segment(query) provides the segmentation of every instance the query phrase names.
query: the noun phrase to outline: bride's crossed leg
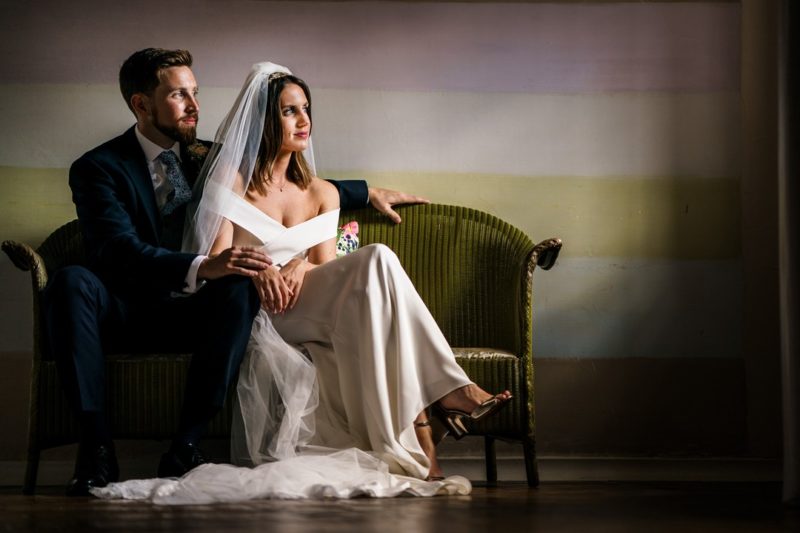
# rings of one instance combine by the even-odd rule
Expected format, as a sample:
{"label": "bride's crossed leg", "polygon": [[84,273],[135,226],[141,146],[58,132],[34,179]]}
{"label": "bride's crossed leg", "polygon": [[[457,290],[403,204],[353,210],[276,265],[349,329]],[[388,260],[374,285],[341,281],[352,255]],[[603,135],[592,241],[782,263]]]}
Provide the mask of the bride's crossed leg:
{"label": "bride's crossed leg", "polygon": [[294,308],[272,317],[273,326],[288,343],[304,345],[314,361],[320,388],[320,404],[317,410],[317,434],[313,443],[333,447],[353,446],[376,453],[398,472],[422,478],[442,476],[436,457],[432,431],[423,423],[428,419],[424,408],[438,403],[438,414],[476,415],[487,402],[503,403],[511,396],[506,392],[493,396],[472,383],[457,363],[447,342],[393,252],[385,245],[369,245],[345,257],[324,264],[306,274],[300,296]]}

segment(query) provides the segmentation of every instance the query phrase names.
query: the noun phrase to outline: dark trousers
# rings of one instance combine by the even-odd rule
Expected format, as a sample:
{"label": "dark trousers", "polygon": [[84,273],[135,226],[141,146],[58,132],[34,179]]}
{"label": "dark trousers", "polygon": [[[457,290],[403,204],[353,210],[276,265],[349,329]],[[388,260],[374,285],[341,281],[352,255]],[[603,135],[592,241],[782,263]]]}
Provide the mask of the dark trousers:
{"label": "dark trousers", "polygon": [[56,361],[60,378],[72,405],[79,415],[90,413],[101,415],[105,412],[105,355],[109,353],[192,352],[180,422],[179,433],[209,422],[223,405],[229,384],[236,375],[248,341],[253,320],[259,309],[259,298],[251,280],[240,276],[229,276],[209,282],[196,293],[186,297],[168,297],[137,301],[125,300],[111,293],[95,274],[82,266],[69,266],[56,271],[44,291],[42,312],[49,345],[48,350]]}

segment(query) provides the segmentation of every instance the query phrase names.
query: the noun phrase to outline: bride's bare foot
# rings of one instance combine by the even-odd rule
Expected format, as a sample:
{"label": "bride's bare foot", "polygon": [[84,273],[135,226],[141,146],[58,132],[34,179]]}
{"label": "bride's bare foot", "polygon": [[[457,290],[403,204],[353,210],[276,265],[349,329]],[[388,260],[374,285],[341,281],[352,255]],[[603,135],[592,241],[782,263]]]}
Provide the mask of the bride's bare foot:
{"label": "bride's bare foot", "polygon": [[427,480],[432,481],[436,481],[444,479],[444,474],[438,462],[436,451],[436,445],[433,435],[433,430],[430,419],[424,411],[417,418],[414,423],[416,436],[425,454],[428,458],[430,462],[430,469],[428,475]]}
{"label": "bride's bare foot", "polygon": [[445,409],[455,411],[459,411],[468,414],[472,413],[480,406],[492,398],[496,398],[502,402],[506,401],[511,398],[511,393],[507,390],[495,395],[492,395],[479,387],[478,385],[472,383],[453,391],[441,398],[438,403]]}

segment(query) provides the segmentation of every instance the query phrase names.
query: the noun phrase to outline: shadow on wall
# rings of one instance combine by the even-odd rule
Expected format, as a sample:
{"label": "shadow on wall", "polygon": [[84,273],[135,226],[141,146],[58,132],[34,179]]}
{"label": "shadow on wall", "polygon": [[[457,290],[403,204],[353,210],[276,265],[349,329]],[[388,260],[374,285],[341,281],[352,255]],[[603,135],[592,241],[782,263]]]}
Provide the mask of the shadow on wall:
{"label": "shadow on wall", "polygon": [[[746,400],[744,360],[742,356],[742,274],[739,254],[738,195],[732,196],[735,183],[674,180],[660,182],[656,203],[651,192],[640,190],[652,186],[644,179],[620,190],[612,206],[599,194],[595,205],[581,205],[588,210],[618,209],[619,223],[614,227],[587,227],[586,232],[598,234],[617,232],[604,241],[624,243],[617,248],[628,252],[625,257],[562,257],[554,270],[534,278],[534,352],[536,364],[537,424],[540,453],[712,456],[739,455],[746,449]],[[708,206],[711,200],[738,208]],[[719,189],[729,192],[727,197],[719,198]],[[565,236],[565,252],[569,249],[569,236]]]}

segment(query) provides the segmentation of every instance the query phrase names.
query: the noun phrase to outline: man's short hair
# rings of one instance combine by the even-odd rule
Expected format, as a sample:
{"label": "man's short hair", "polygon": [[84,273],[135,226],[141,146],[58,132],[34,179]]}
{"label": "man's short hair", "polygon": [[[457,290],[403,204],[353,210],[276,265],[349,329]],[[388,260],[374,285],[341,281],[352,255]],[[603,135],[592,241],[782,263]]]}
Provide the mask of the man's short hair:
{"label": "man's short hair", "polygon": [[133,53],[122,65],[119,75],[120,90],[128,106],[132,112],[131,98],[136,92],[151,95],[160,82],[159,75],[161,70],[172,67],[181,66],[191,67],[193,59],[189,51],[185,50],[169,50],[157,48],[148,48]]}

